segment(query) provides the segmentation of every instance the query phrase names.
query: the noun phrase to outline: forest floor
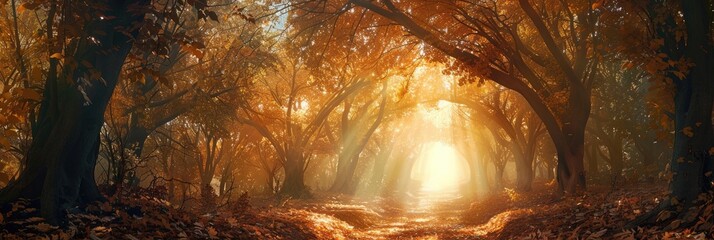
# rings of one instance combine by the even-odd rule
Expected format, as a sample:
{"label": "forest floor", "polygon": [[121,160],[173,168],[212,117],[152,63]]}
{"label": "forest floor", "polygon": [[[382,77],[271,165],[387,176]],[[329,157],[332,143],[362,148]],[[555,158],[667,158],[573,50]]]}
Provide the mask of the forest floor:
{"label": "forest floor", "polygon": [[[533,190],[527,193],[517,193],[507,189],[502,192],[472,203],[456,195],[420,195],[360,200],[341,195],[317,194],[313,199],[279,201],[255,198],[249,201],[244,197],[232,209],[210,214],[199,215],[173,209],[149,194],[140,194],[110,203],[91,205],[69,214],[69,225],[63,228],[53,227],[37,217],[36,203],[21,201],[0,208],[0,239],[263,239],[714,239],[710,221],[704,221],[700,224],[667,232],[656,226],[623,231],[622,226],[638,215],[654,208],[665,193],[667,188],[662,184],[648,184],[642,183],[620,186],[615,191],[608,187],[592,186],[585,195],[556,200],[551,197],[553,184],[536,183]],[[714,209],[714,205],[710,204],[706,207]]]}

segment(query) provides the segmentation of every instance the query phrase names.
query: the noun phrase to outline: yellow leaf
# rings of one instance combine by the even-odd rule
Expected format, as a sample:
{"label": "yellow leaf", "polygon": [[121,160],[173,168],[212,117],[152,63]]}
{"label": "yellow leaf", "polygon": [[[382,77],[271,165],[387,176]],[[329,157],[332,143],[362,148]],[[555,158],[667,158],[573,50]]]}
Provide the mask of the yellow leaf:
{"label": "yellow leaf", "polygon": [[4,220],[3,214],[1,212],[0,214],[0,222],[1,224]]}
{"label": "yellow leaf", "polygon": [[693,128],[689,126],[684,128],[683,127],[682,132],[683,134],[689,137],[693,137],[694,134],[693,129]]}
{"label": "yellow leaf", "polygon": [[63,57],[64,56],[60,53],[55,53],[49,56],[51,57],[49,58],[54,59],[62,59]]}
{"label": "yellow leaf", "polygon": [[709,154],[712,155],[714,155],[714,147],[711,147],[709,150]]}
{"label": "yellow leaf", "polygon": [[685,162],[684,157],[680,157],[676,159],[677,163],[684,163]]}

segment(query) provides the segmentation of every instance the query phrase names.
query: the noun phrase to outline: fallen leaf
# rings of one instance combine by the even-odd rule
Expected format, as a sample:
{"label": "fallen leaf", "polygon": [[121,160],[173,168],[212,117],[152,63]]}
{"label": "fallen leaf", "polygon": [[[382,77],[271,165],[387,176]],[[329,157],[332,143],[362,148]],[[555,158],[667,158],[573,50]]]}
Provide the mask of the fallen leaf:
{"label": "fallen leaf", "polygon": [[671,216],[671,212],[669,211],[661,211],[658,215],[656,221],[659,222],[667,219]]}
{"label": "fallen leaf", "polygon": [[607,229],[603,229],[599,231],[592,234],[587,238],[589,239],[597,239],[603,236],[607,231]]}
{"label": "fallen leaf", "polygon": [[44,221],[44,218],[36,217],[31,217],[27,219],[26,218],[25,222],[30,223],[35,222],[39,222]]}
{"label": "fallen leaf", "polygon": [[212,227],[208,227],[207,230],[208,235],[212,238],[216,237],[218,233],[216,229]]}
{"label": "fallen leaf", "polygon": [[47,232],[55,228],[57,228],[50,225],[51,224],[44,223],[40,223],[36,225],[34,225],[34,228],[41,232]]}
{"label": "fallen leaf", "polygon": [[130,234],[126,234],[124,235],[125,239],[134,240],[139,240],[139,239]]}

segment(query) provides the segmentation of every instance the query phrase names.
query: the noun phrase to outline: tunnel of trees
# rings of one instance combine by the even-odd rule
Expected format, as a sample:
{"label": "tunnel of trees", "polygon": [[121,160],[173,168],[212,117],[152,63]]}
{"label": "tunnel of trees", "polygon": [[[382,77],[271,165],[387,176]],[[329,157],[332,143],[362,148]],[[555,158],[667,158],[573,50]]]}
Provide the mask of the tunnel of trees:
{"label": "tunnel of trees", "polygon": [[104,0],[98,1],[0,0],[0,213],[0,238],[160,238],[221,239],[244,238],[272,239],[515,238],[714,238],[714,131],[712,119],[714,110],[714,1],[708,0],[487,0],[465,1],[367,0],[242,0]]}

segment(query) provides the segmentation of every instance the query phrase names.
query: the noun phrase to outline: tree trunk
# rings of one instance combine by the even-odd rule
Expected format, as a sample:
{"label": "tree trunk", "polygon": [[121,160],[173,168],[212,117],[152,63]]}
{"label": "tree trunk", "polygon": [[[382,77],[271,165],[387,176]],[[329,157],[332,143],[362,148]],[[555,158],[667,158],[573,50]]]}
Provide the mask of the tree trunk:
{"label": "tree trunk", "polygon": [[533,178],[532,166],[531,161],[528,160],[526,154],[519,150],[514,150],[516,151],[512,151],[514,156],[516,171],[516,189],[522,192],[526,192],[531,190],[531,185]]}
{"label": "tree trunk", "polygon": [[356,165],[357,159],[352,157],[352,153],[354,150],[352,146],[344,146],[343,151],[339,155],[338,159],[337,170],[335,174],[335,179],[332,186],[330,187],[330,191],[334,192],[347,193],[348,184],[354,173],[353,165],[357,166]]}
{"label": "tree trunk", "polygon": [[131,117],[131,121],[128,127],[128,131],[124,141],[125,146],[122,146],[126,149],[129,149],[132,154],[138,159],[140,158],[143,151],[144,146],[145,142],[149,135],[152,130],[146,129],[145,127],[141,126],[139,122],[141,117],[141,113],[133,113]]}
{"label": "tree trunk", "polygon": [[595,144],[590,144],[592,145],[587,148],[587,154],[586,156],[588,168],[588,174],[592,177],[593,175],[598,173],[598,170],[597,151],[600,151],[596,148],[599,147]]}
{"label": "tree trunk", "polygon": [[591,108],[590,103],[590,93],[582,86],[571,86],[569,101],[569,110],[562,119],[562,131],[553,132],[550,128],[548,130],[555,145],[558,157],[557,176],[559,190],[558,194],[576,194],[578,187],[586,190],[586,179],[583,160],[584,156],[584,143],[585,131]]}
{"label": "tree trunk", "polygon": [[[59,76],[48,76],[36,128],[33,132],[33,142],[27,155],[28,165],[21,174],[18,180],[0,192],[0,203],[6,203],[18,198],[40,199],[41,214],[51,224],[66,224],[64,210],[81,203],[86,203],[102,199],[94,179],[94,170],[99,150],[99,135],[103,122],[103,115],[118,79],[124,61],[132,46],[130,37],[116,31],[117,28],[130,29],[131,25],[144,17],[127,12],[127,4],[133,4],[138,1],[108,1],[109,10],[104,14],[117,17],[111,20],[91,21],[92,29],[104,31],[105,35],[90,33],[103,44],[96,45],[85,42],[76,42],[77,49],[74,56],[67,56],[66,60],[91,63],[93,69],[81,66],[71,71],[66,67]],[[100,71],[103,82],[93,79],[91,85],[81,85],[82,92],[76,83],[79,79],[91,75],[90,70]]]}
{"label": "tree trunk", "polygon": [[615,187],[620,177],[621,177],[624,163],[623,162],[623,151],[622,140],[615,136],[612,143],[608,147],[611,169],[610,168],[611,176],[611,183],[613,187]]}
{"label": "tree trunk", "polygon": [[[711,41],[712,34],[710,8],[709,0],[689,0],[681,2],[682,9],[681,13],[684,19],[687,36],[683,57],[689,60],[694,65],[684,79],[679,79],[674,76],[669,76],[675,82],[674,113],[675,132],[672,156],[669,164],[671,169],[672,177],[669,186],[671,197],[660,204],[656,209],[641,216],[629,224],[624,228],[633,228],[644,223],[657,222],[661,212],[674,210],[681,213],[694,203],[699,195],[711,190],[712,175],[710,174],[714,169],[711,152],[714,148],[714,134],[712,130],[712,112],[714,85],[712,80],[714,59],[712,52],[713,45]],[[669,32],[673,19],[656,27],[660,38],[664,39],[665,45],[659,50],[671,57],[681,51],[673,33]],[[689,225],[696,220],[697,215],[693,215],[695,219],[685,218],[682,224]],[[679,214],[680,219],[685,215]]]}
{"label": "tree trunk", "polygon": [[310,197],[309,193],[304,183],[304,175],[305,159],[301,154],[289,153],[287,157],[284,169],[285,173],[285,180],[283,181],[283,185],[280,190],[280,194],[298,198]]}
{"label": "tree trunk", "polygon": [[378,189],[383,186],[383,182],[384,176],[385,171],[388,160],[394,147],[395,146],[392,145],[381,148],[379,154],[376,155],[374,166],[373,164],[372,174],[369,185],[370,185],[371,189]]}
{"label": "tree trunk", "polygon": [[714,57],[711,39],[711,19],[708,1],[700,0],[689,0],[681,1],[683,13],[687,30],[687,45],[685,51],[685,55],[694,65],[686,78],[676,82],[675,103],[675,132],[673,153],[670,164],[673,176],[670,186],[672,197],[681,202],[689,204],[696,200],[698,195],[711,189],[712,174],[704,175],[714,170],[711,158],[714,136],[712,132],[712,105],[714,89],[713,72]]}
{"label": "tree trunk", "polygon": [[500,166],[494,163],[495,169],[495,175],[494,177],[495,183],[494,187],[496,191],[500,191],[504,186],[503,179],[503,175],[505,170],[505,166]]}

